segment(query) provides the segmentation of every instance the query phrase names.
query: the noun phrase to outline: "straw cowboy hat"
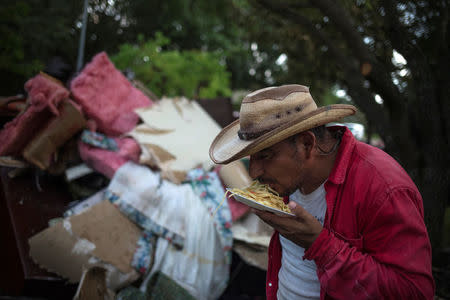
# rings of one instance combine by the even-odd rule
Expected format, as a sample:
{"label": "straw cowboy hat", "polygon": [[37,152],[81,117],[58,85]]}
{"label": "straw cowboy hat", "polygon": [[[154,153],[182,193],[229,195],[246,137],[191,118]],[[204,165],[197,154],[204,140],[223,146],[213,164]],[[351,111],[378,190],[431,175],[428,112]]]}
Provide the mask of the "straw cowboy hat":
{"label": "straw cowboy hat", "polygon": [[240,111],[240,118],[227,126],[219,133],[210,146],[209,154],[211,159],[218,164],[225,164],[260,151],[277,143],[297,133],[338,120],[346,116],[352,115],[357,111],[353,105],[337,104],[322,107],[318,107],[309,92],[309,88],[301,85],[284,85],[277,87],[270,87],[258,90],[248,95],[243,99]]}

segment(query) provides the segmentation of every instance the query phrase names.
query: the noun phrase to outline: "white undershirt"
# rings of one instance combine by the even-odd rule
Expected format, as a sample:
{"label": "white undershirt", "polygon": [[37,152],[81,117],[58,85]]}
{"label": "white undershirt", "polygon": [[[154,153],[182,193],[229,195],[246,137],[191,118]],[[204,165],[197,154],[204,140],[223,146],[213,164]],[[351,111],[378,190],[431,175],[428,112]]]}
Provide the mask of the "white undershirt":
{"label": "white undershirt", "polygon": [[[320,299],[320,285],[316,271],[316,265],[314,261],[306,260],[302,259],[305,249],[301,247],[280,235],[280,240],[282,248],[282,262],[278,277],[278,287],[277,298],[281,300],[284,299],[288,300],[297,299]],[[326,204],[324,184],[308,195],[304,195],[298,190],[290,196],[290,200],[294,201],[300,205],[319,220],[323,226],[326,209]]]}

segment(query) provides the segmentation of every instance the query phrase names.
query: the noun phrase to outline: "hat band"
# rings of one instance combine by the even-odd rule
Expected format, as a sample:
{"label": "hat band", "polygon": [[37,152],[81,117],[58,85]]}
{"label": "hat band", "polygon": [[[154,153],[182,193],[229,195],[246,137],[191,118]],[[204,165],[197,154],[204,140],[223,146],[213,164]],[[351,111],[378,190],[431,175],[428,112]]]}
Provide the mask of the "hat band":
{"label": "hat band", "polygon": [[272,128],[257,132],[244,132],[240,130],[238,132],[238,136],[241,140],[245,140],[246,141],[255,139],[270,131],[274,129],[276,127]]}

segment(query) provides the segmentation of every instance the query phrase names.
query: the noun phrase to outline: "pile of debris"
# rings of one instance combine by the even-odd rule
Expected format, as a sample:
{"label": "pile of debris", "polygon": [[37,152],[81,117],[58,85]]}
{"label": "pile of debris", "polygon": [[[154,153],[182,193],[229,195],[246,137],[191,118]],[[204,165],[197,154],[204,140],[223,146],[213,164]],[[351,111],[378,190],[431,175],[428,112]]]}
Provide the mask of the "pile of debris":
{"label": "pile of debris", "polygon": [[[265,258],[249,248],[245,244],[267,247],[270,233],[253,215],[247,215],[248,208],[230,198],[224,201],[224,188],[244,187],[251,183],[246,168],[240,161],[221,167],[213,165],[208,154],[209,146],[221,128],[197,102],[182,97],[157,99],[152,93],[129,81],[111,62],[105,53],[98,53],[67,88],[60,82],[42,72],[24,84],[28,99],[19,106],[20,113],[0,131],[0,165],[12,167],[9,177],[19,176],[31,168],[63,176],[70,186],[89,185],[93,180],[82,181],[88,176],[99,176],[105,179],[101,185],[92,184],[90,192],[84,193],[73,189],[73,194],[77,201],[57,220],[46,229],[29,238],[30,255],[37,264],[73,282],[80,282],[76,299],[93,299],[92,293],[102,294],[103,299],[150,299],[156,294],[174,293],[185,299],[217,299],[226,288],[229,280],[233,240],[240,240],[233,248],[252,264],[264,268]],[[140,286],[130,285],[140,279]]]}

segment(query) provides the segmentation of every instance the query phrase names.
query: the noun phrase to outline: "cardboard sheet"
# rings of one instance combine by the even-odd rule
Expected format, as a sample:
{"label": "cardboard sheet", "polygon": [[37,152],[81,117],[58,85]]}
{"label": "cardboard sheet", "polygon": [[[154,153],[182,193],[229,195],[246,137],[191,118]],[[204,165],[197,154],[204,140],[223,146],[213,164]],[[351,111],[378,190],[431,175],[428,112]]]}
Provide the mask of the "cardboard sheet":
{"label": "cardboard sheet", "polygon": [[164,98],[159,102],[150,107],[144,108],[140,108],[135,110],[144,123],[136,128],[129,134],[137,140],[141,147],[142,153],[140,162],[152,165],[156,164],[162,171],[163,177],[175,182],[182,180],[183,174],[195,167],[201,166],[206,170],[210,169],[213,164],[209,157],[209,147],[216,135],[220,132],[221,128],[196,101],[191,101],[185,98]]}
{"label": "cardboard sheet", "polygon": [[98,264],[105,265],[108,270],[108,286],[112,289],[134,280],[139,276],[131,266],[131,262],[141,230],[124,216],[113,204],[105,200],[78,215],[67,218],[37,234],[29,239],[30,255],[35,262],[45,269],[56,273],[72,282],[79,282],[84,268]]}
{"label": "cardboard sheet", "polygon": [[131,262],[141,230],[118,210],[115,206],[108,201],[103,201],[81,214],[73,216],[69,218],[72,228],[73,233],[80,238],[88,240],[96,246],[92,254],[104,261],[112,264],[125,273],[132,271]]}
{"label": "cardboard sheet", "polygon": [[268,248],[257,245],[244,243],[245,242],[236,241],[234,244],[233,249],[241,258],[243,260],[248,264],[263,270],[267,271],[268,263]]}
{"label": "cardboard sheet", "polygon": [[29,240],[30,250],[30,255],[37,264],[49,271],[56,273],[74,283],[80,280],[82,273],[82,268],[87,265],[91,255],[92,247],[88,241],[83,241],[69,233],[64,227],[62,221],[37,234]]}
{"label": "cardboard sheet", "polygon": [[233,233],[233,238],[236,240],[242,241],[250,244],[254,244],[266,247],[270,246],[269,245],[270,239],[274,229],[265,223],[260,219],[255,214],[251,213],[233,223],[231,229]]}
{"label": "cardboard sheet", "polygon": [[233,249],[238,253],[241,258],[249,264],[264,270],[267,270],[268,255],[268,248],[271,236],[273,232],[273,228],[266,224],[254,214],[250,213],[232,224],[231,229],[233,233],[234,243]]}

